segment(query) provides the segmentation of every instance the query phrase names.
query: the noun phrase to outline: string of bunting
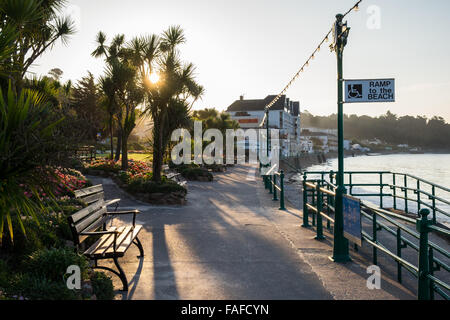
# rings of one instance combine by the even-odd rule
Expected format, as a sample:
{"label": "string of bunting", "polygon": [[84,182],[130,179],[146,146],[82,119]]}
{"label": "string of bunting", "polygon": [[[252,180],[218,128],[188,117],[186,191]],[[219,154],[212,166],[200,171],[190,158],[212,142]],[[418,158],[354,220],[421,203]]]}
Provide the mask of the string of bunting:
{"label": "string of bunting", "polygon": [[[317,54],[320,50],[322,45],[326,42],[328,42],[330,34],[334,31],[332,27],[326,34],[319,44],[312,53],[306,61],[301,67],[295,74],[283,89],[270,103],[266,105],[265,110],[268,111],[279,99],[283,94],[285,94],[288,89],[296,79],[297,79],[307,66],[309,66],[310,61],[314,59],[316,53]],[[343,15],[344,17],[353,11],[358,11],[359,9],[359,5],[362,1],[363,0],[358,0],[360,1],[357,1],[353,7],[352,7]],[[263,119],[262,124],[264,121]]]}

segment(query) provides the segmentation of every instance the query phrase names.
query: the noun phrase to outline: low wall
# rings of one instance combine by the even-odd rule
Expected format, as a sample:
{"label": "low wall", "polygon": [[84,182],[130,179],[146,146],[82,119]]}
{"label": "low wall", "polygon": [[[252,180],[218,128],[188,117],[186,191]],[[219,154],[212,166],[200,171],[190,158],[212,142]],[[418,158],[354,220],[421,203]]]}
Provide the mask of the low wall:
{"label": "low wall", "polygon": [[[323,153],[317,153],[303,154],[299,156],[294,156],[282,159],[280,159],[280,166],[285,172],[289,172],[302,171],[307,169],[308,167],[324,163],[331,159],[336,158],[338,156],[337,152],[330,152],[325,154]],[[361,152],[351,151],[346,151],[344,156],[352,156],[361,155]]]}

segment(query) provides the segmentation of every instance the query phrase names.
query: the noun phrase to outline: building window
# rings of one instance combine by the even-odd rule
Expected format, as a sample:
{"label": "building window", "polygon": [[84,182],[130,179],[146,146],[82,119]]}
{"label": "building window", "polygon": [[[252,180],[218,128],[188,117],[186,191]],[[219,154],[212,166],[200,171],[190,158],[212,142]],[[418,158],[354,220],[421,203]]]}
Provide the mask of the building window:
{"label": "building window", "polygon": [[279,129],[284,128],[283,117],[282,111],[280,111],[280,117],[279,121],[280,125],[279,128],[281,128]]}

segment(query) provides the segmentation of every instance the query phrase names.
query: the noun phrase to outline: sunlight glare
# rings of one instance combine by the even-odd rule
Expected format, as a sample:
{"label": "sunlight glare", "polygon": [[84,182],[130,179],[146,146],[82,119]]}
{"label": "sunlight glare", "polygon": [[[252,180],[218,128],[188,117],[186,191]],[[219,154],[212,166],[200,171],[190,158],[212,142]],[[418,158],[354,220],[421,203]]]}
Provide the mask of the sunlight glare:
{"label": "sunlight glare", "polygon": [[151,73],[153,74],[150,74],[149,79],[151,82],[152,83],[154,84],[158,82],[160,77],[159,76],[159,75],[155,73]]}

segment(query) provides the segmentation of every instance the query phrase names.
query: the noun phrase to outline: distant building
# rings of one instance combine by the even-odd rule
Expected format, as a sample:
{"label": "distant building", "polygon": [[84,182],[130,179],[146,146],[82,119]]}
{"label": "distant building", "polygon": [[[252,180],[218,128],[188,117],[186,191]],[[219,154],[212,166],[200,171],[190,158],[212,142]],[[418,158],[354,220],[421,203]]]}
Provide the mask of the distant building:
{"label": "distant building", "polygon": [[[319,139],[322,143],[322,147],[319,151],[327,153],[330,152],[338,152],[338,144],[337,129],[327,129],[312,127],[303,127],[301,133],[301,137],[303,141]],[[344,150],[350,150],[350,141],[344,139]]]}
{"label": "distant building", "polygon": [[[269,110],[269,128],[280,129],[280,144],[282,155],[286,156],[295,155],[301,152],[300,135],[300,103],[297,101],[292,101],[283,94]],[[265,128],[265,123],[262,123],[265,113],[265,107],[277,96],[273,95],[269,95],[263,99],[245,99],[241,95],[239,100],[234,101],[225,111],[230,114],[232,119],[237,121],[242,129],[255,128]]]}

